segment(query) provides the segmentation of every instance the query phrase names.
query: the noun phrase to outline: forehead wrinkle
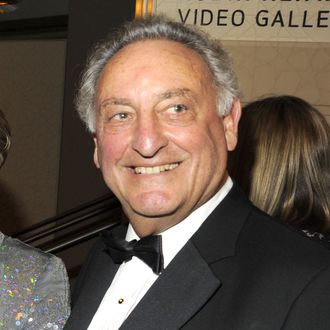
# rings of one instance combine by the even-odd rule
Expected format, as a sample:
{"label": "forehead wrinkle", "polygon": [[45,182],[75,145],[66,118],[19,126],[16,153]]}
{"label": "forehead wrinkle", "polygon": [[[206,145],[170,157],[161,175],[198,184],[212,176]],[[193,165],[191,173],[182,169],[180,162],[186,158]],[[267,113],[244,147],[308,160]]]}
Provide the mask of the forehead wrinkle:
{"label": "forehead wrinkle", "polygon": [[116,105],[131,106],[131,102],[130,100],[126,98],[110,97],[111,98],[107,98],[101,102],[98,108],[99,111],[106,107],[106,106],[111,105]]}
{"label": "forehead wrinkle", "polygon": [[[184,96],[189,97],[190,99],[192,93],[190,89],[186,88],[174,88],[176,89],[171,89],[164,92],[162,92],[156,95],[155,98],[158,102],[175,97]],[[126,98],[115,97],[111,97],[102,101],[99,107],[99,111],[109,105],[115,105],[132,106],[132,103],[130,99]]]}
{"label": "forehead wrinkle", "polygon": [[174,97],[185,96],[191,97],[192,95],[192,93],[190,89],[186,88],[174,88],[176,89],[171,89],[161,93],[157,94],[156,97],[157,101],[160,101],[172,98]]}
{"label": "forehead wrinkle", "polygon": [[101,102],[100,106],[102,107],[108,105],[108,104],[113,105],[131,105],[131,101],[127,98],[109,97],[111,98],[107,98]]}

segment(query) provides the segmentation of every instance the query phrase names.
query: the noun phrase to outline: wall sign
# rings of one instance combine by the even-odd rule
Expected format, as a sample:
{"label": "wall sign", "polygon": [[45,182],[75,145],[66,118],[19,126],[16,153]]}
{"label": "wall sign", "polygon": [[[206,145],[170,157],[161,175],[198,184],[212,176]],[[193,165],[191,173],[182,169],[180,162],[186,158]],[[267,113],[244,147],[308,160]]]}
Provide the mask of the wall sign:
{"label": "wall sign", "polygon": [[224,40],[245,40],[278,41],[321,42],[330,42],[330,0],[140,0],[136,0],[136,16],[150,15],[155,14],[164,14],[178,21],[188,24],[192,24],[198,26],[215,37]]}

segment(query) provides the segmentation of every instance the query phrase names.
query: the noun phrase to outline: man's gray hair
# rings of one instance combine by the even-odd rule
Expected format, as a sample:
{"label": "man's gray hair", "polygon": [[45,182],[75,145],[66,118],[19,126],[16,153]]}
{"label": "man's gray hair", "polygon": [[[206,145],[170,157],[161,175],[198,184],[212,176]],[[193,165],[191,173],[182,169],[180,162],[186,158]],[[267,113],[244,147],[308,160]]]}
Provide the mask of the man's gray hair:
{"label": "man's gray hair", "polygon": [[169,40],[177,42],[195,51],[204,59],[213,75],[215,84],[218,90],[218,107],[219,115],[226,115],[230,110],[233,102],[239,95],[239,90],[236,77],[230,57],[217,40],[212,39],[205,33],[191,26],[189,27],[178,22],[174,22],[162,16],[155,16],[136,20],[124,24],[115,32],[109,35],[107,39],[97,44],[89,57],[86,67],[83,73],[82,78],[76,99],[76,106],[81,119],[84,121],[89,131],[94,134],[96,127],[96,107],[95,103],[97,86],[100,76],[107,63],[118,51],[135,42],[147,40]]}

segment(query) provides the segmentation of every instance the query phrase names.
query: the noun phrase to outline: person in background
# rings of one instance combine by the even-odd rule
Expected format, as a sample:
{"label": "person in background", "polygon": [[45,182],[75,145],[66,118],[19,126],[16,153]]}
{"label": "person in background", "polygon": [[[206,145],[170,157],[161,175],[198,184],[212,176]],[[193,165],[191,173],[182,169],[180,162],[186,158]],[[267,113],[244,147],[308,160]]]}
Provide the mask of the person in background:
{"label": "person in background", "polygon": [[303,99],[288,95],[267,97],[248,104],[244,107],[238,130],[238,144],[235,150],[230,153],[228,170],[230,174],[240,185],[255,205],[267,213],[279,219],[284,223],[299,230],[303,230],[308,236],[317,237],[323,240],[330,234],[330,126],[322,114]]}
{"label": "person in background", "polygon": [[241,109],[237,81],[230,58],[220,44],[195,28],[161,17],[156,16],[126,23],[95,48],[85,69],[78,95],[78,110],[95,141],[94,161],[108,186],[120,201],[130,223],[115,226],[98,239],[76,282],[73,295],[73,309],[64,330],[103,330],[118,329],[169,330],[180,329],[291,330],[330,329],[329,307],[330,303],[330,251],[298,234],[255,208],[227,174],[227,153],[235,148]]}
{"label": "person in background", "polygon": [[[65,323],[70,313],[69,288],[67,274],[63,263],[59,258],[27,245],[20,241],[7,236],[0,232],[0,329],[7,330],[21,329],[28,330],[51,329],[63,329]],[[0,167],[2,167],[6,159],[10,144],[10,131],[8,123],[2,111],[0,109]],[[1,218],[1,222],[7,220]]]}

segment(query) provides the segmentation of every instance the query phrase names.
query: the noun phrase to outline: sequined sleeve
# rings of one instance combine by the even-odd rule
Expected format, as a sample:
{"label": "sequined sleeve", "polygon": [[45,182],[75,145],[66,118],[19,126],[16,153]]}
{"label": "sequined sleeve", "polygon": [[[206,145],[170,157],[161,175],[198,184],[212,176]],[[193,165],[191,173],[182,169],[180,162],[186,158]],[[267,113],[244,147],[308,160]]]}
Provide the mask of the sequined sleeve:
{"label": "sequined sleeve", "polygon": [[2,243],[0,242],[1,279],[0,288],[1,303],[0,310],[0,330],[22,329],[26,330],[53,329],[58,330],[63,328],[69,314],[69,286],[66,271],[63,263],[59,258],[31,247],[19,241],[3,235]]}

